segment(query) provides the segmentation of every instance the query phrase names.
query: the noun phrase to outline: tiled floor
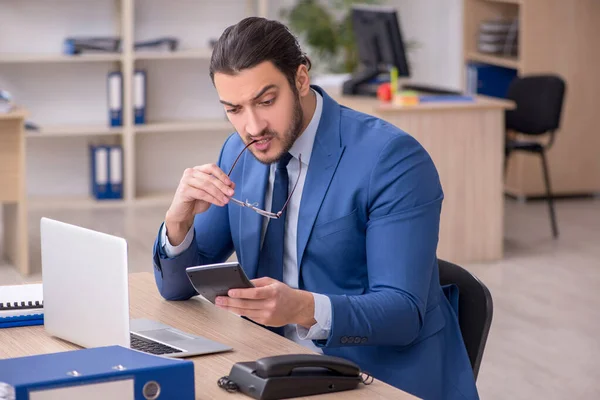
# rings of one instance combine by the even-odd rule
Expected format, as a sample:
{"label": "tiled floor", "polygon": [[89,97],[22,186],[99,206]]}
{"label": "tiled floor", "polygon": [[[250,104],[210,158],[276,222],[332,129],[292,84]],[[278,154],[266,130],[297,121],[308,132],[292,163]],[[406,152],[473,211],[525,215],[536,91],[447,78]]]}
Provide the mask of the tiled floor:
{"label": "tiled floor", "polygon": [[[600,201],[559,201],[557,209],[561,237],[557,241],[551,238],[549,222],[545,203],[519,203],[507,200],[506,211],[505,259],[496,263],[465,266],[489,286],[494,299],[494,319],[479,376],[478,385],[482,399],[600,399]],[[159,225],[164,215],[165,208],[142,208],[135,210],[114,209],[106,210],[74,210],[31,214],[31,235],[31,253],[33,268],[39,271],[39,217],[46,216],[125,237],[129,244],[130,271],[152,271],[151,249]],[[0,267],[0,284],[23,282],[22,278],[10,267]],[[40,274],[35,274],[27,280],[40,280]]]}

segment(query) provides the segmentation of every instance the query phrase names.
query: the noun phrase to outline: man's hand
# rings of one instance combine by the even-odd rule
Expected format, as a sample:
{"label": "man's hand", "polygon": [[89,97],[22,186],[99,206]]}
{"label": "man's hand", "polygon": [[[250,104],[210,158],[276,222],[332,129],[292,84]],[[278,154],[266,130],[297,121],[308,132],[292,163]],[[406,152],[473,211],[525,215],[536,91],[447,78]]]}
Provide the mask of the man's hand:
{"label": "man's hand", "polygon": [[293,289],[283,283],[271,278],[265,277],[250,281],[257,287],[244,289],[232,289],[228,292],[228,296],[220,296],[216,298],[216,305],[239,315],[244,316],[260,324],[267,326],[278,327],[289,324],[297,324],[308,329],[316,323],[314,316],[314,297],[310,292]]}
{"label": "man's hand", "polygon": [[169,240],[172,245],[177,246],[184,240],[185,236],[193,224],[195,215],[206,211],[212,205],[223,206],[229,202],[229,198],[233,196],[235,186],[225,173],[215,164],[211,164],[189,168],[185,170],[174,196],[172,203],[167,212],[165,220]]}

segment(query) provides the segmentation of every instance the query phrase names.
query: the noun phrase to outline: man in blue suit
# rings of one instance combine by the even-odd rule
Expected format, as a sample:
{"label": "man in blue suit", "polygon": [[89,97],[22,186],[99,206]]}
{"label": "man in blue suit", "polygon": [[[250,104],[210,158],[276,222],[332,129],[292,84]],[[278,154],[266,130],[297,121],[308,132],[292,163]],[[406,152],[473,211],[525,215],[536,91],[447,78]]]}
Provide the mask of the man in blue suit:
{"label": "man in blue suit", "polygon": [[426,150],[411,136],[386,122],[339,105],[322,89],[309,83],[310,60],[302,53],[294,36],[281,23],[258,18],[248,18],[226,29],[214,48],[209,72],[228,117],[237,131],[224,144],[217,164],[192,167],[184,172],[154,246],[155,277],[159,291],[167,300],[185,300],[197,294],[185,275],[185,267],[226,261],[234,253],[256,288],[231,290],[227,296],[217,298],[216,305],[245,317],[320,352],[352,360],[375,377],[424,399],[473,399],[478,397],[472,372],[455,315],[439,284],[436,251],[443,194],[436,169]]}

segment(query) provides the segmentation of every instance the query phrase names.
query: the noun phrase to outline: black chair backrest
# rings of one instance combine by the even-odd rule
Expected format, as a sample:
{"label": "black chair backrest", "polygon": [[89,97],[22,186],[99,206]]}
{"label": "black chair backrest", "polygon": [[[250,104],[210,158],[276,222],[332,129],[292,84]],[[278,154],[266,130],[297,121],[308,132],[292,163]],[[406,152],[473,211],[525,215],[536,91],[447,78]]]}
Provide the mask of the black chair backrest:
{"label": "black chair backrest", "polygon": [[507,110],[505,116],[507,130],[514,130],[523,134],[538,135],[559,129],[565,91],[565,81],[557,75],[531,75],[527,76],[514,78],[509,87],[506,98],[516,103],[516,108],[512,110]]}
{"label": "black chair backrest", "polygon": [[493,312],[493,304],[491,294],[487,287],[476,277],[464,268],[449,262],[442,260],[438,260],[440,280],[441,285],[455,284],[459,290],[458,315],[459,323],[463,339],[473,370],[474,375],[476,380],[478,374],[492,320]]}

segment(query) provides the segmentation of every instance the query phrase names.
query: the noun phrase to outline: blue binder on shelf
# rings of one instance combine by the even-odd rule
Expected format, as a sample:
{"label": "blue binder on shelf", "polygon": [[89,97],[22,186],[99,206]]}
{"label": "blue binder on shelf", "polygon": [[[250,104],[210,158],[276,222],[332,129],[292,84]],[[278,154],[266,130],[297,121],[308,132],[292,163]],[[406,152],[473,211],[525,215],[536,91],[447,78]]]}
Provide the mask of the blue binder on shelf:
{"label": "blue binder on shelf", "polygon": [[108,83],[107,87],[107,91],[109,115],[109,125],[114,127],[123,125],[123,115],[122,111],[123,99],[123,84],[122,73],[119,71],[109,72],[107,79]]}
{"label": "blue binder on shelf", "polygon": [[109,199],[110,195],[108,185],[108,176],[109,150],[108,146],[101,146],[91,145],[90,148],[91,174],[90,178],[91,188],[91,194],[96,200]]}
{"label": "blue binder on shelf", "polygon": [[110,197],[114,199],[123,199],[123,175],[124,171],[123,166],[123,151],[121,146],[110,146],[109,149],[109,188]]}
{"label": "blue binder on shelf", "polygon": [[147,75],[145,70],[136,70],[133,77],[134,87],[133,93],[134,101],[134,120],[135,124],[145,124],[146,110],[147,88]]}
{"label": "blue binder on shelf", "polygon": [[466,90],[468,94],[477,94],[501,98],[505,98],[510,84],[517,75],[516,69],[492,65],[476,62],[471,62],[467,64],[466,81],[467,85]]}
{"label": "blue binder on shelf", "polygon": [[0,286],[0,328],[4,328],[37,325],[41,325],[44,323],[43,314],[43,291],[42,284],[25,284],[23,285],[18,285]]}
{"label": "blue binder on shelf", "polygon": [[123,152],[121,146],[91,145],[90,150],[91,174],[90,178],[91,188],[91,194],[96,200],[117,199],[123,199],[123,177],[124,173],[123,164]]}
{"label": "blue binder on shelf", "polygon": [[99,347],[0,360],[0,393],[3,389],[6,399],[23,400],[57,398],[62,400],[81,399],[109,399],[113,400],[132,399],[172,399],[191,400],[195,398],[194,375],[194,365],[192,361],[158,356],[118,346]]}

